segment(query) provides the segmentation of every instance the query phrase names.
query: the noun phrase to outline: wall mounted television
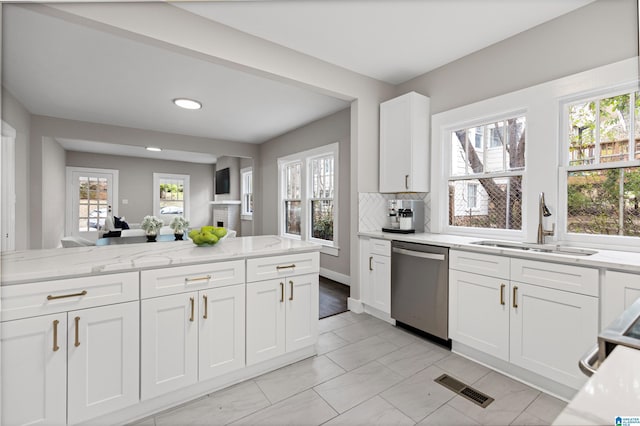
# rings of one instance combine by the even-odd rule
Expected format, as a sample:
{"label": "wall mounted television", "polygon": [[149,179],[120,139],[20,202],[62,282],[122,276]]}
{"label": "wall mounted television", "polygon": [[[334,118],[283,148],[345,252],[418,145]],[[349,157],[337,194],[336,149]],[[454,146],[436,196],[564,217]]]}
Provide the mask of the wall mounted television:
{"label": "wall mounted television", "polygon": [[224,168],[226,169],[217,170],[215,176],[215,194],[230,194],[230,168]]}

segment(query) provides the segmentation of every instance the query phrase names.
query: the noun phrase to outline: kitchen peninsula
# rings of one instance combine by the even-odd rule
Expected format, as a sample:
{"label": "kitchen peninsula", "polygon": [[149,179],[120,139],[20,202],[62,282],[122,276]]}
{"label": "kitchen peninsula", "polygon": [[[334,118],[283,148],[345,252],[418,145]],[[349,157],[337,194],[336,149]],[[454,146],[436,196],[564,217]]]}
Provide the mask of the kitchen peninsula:
{"label": "kitchen peninsula", "polygon": [[196,247],[189,241],[25,251],[3,254],[2,259],[2,386],[6,403],[2,408],[2,424],[21,424],[42,421],[48,424],[119,423],[133,421],[155,412],[314,355],[317,337],[319,248],[316,244],[269,236],[228,238],[214,247]]}

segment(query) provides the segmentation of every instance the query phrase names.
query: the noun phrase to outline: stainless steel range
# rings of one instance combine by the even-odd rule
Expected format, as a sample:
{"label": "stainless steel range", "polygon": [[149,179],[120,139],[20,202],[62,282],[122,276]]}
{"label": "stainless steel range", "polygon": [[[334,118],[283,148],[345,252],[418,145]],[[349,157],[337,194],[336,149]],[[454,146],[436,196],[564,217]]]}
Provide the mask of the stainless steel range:
{"label": "stainless steel range", "polygon": [[599,334],[597,345],[591,350],[580,360],[579,365],[580,369],[588,376],[590,376],[597,371],[597,368],[613,350],[616,346],[620,345],[630,347],[636,349],[640,349],[640,297],[605,329]]}

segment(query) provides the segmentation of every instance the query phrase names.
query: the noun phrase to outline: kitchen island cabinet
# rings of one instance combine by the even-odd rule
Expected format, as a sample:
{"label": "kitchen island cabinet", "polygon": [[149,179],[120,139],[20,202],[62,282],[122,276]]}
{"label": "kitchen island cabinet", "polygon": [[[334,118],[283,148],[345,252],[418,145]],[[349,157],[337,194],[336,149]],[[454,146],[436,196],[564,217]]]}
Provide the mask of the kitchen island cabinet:
{"label": "kitchen island cabinet", "polygon": [[[269,236],[228,239],[214,247],[200,248],[189,242],[178,242],[17,252],[3,255],[2,303],[2,406],[0,424],[35,424],[126,423],[314,355],[317,338],[319,245]],[[259,260],[261,277],[276,276],[284,285],[286,312],[290,321],[283,324],[284,351],[247,366],[245,358],[247,339],[246,317],[258,318],[264,313],[247,301],[247,261]],[[286,260],[290,256],[298,267],[282,272],[273,265],[264,265],[264,259]],[[265,331],[268,318],[264,317],[252,324],[254,335]],[[250,286],[258,283],[254,275]],[[95,249],[101,256],[91,255]]]}

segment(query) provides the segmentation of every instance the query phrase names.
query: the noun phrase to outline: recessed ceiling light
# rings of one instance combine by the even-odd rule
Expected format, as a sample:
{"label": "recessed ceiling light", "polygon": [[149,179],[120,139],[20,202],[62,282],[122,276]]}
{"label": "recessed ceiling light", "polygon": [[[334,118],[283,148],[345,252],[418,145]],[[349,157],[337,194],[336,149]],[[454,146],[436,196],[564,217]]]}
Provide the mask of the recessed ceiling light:
{"label": "recessed ceiling light", "polygon": [[190,99],[184,98],[177,98],[173,100],[174,104],[182,108],[193,110],[201,109],[202,105],[199,101],[198,101]]}
{"label": "recessed ceiling light", "polygon": [[158,147],[155,147],[149,146],[145,148],[147,149],[146,150],[155,152],[159,152],[163,150],[162,149]]}

